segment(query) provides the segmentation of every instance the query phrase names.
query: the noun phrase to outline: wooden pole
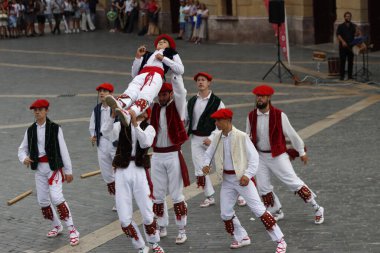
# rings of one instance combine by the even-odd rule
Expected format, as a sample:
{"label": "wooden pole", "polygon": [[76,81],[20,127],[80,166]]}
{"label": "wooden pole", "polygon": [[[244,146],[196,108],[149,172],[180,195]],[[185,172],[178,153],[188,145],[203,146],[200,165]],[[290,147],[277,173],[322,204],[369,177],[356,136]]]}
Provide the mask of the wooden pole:
{"label": "wooden pole", "polygon": [[8,201],[7,202],[8,206],[12,205],[17,202],[21,200],[26,197],[32,193],[32,190],[28,190],[30,191],[27,191],[23,193]]}
{"label": "wooden pole", "polygon": [[97,171],[94,171],[82,174],[80,177],[83,179],[89,177],[97,175],[101,173],[100,170],[95,170]]}

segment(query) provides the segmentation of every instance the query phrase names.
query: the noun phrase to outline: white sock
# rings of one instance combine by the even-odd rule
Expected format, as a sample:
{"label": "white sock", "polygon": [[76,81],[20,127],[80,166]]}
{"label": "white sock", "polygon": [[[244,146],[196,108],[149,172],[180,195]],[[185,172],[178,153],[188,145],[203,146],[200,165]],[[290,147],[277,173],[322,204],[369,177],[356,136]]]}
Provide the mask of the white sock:
{"label": "white sock", "polygon": [[309,203],[311,204],[315,211],[317,211],[320,207],[317,202],[316,202],[314,198],[312,198]]}

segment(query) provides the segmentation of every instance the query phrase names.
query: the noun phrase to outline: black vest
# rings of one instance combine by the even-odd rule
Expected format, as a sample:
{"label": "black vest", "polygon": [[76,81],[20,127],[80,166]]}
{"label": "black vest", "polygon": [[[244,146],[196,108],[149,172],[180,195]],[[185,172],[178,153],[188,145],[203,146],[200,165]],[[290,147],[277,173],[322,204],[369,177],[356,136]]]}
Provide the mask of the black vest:
{"label": "black vest", "polygon": [[[102,136],[100,131],[101,129],[101,111],[102,103],[100,103],[95,106],[93,112],[94,110],[95,130],[97,146],[99,146],[100,138]],[[117,145],[117,141],[112,143],[115,148]],[[118,121],[117,117],[116,117],[114,122],[116,122]],[[110,115],[112,115],[112,110],[110,110]]]}
{"label": "black vest", "polygon": [[[172,60],[174,55],[178,54],[174,49],[170,48],[165,48],[164,53],[163,51],[163,56],[164,56]],[[147,62],[150,57],[154,53],[147,51],[143,56],[143,60],[140,66],[139,72],[141,71]],[[169,69],[169,67],[165,64],[163,62],[164,70],[165,75]]]}
{"label": "black vest", "polygon": [[[63,167],[63,163],[60,151],[59,141],[58,139],[59,125],[51,121],[47,117],[46,121],[45,132],[45,148],[46,154],[48,158],[50,169],[54,171]],[[38,165],[38,158],[39,152],[37,142],[38,142],[37,133],[37,123],[33,123],[27,130],[28,143],[28,147],[30,154],[30,158],[34,161],[31,165],[31,170],[36,170]]]}
{"label": "black vest", "polygon": [[[211,95],[205,109],[201,115],[197,126],[196,131],[202,135],[206,136],[210,136],[211,132],[215,130],[215,120],[210,117],[213,113],[217,111],[219,107],[221,102],[220,98],[211,93]],[[197,96],[193,96],[188,102],[187,107],[189,119],[188,135],[192,134],[193,130],[192,128],[193,118],[193,114],[194,106],[196,102],[197,98]]]}
{"label": "black vest", "polygon": [[[119,138],[116,152],[115,156],[113,160],[112,166],[116,168],[127,168],[131,160],[132,146],[131,125],[127,126],[121,125],[121,129],[119,134]],[[141,148],[137,140],[136,146],[135,161],[136,166],[146,168],[150,168],[150,159],[147,153],[148,153],[149,147],[144,149]],[[140,123],[140,129],[145,130],[149,125],[146,120],[145,120]]]}

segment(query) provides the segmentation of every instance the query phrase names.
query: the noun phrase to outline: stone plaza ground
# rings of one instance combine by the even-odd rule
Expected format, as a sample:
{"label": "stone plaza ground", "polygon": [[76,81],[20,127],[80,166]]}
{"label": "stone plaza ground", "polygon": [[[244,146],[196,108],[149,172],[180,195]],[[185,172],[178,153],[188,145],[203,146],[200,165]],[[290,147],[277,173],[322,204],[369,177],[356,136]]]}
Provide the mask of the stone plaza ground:
{"label": "stone plaza ground", "polygon": [[[0,252],[138,252],[132,248],[130,240],[123,235],[117,219],[117,213],[111,211],[114,199],[108,195],[105,184],[99,175],[85,179],[80,179],[81,174],[98,169],[96,151],[89,141],[88,123],[91,112],[97,101],[95,87],[104,82],[114,83],[116,95],[122,93],[131,79],[130,75],[131,65],[137,47],[142,43],[152,50],[154,38],[122,34],[110,34],[102,31],[68,36],[51,36],[0,41],[0,135],[1,141],[0,172]],[[276,49],[274,44],[247,45],[243,44],[221,44],[207,43],[196,46],[180,40],[177,47],[185,67],[184,79],[189,98],[197,91],[191,76],[200,71],[206,71],[214,76],[212,89],[234,113],[234,123],[237,128],[244,130],[247,113],[253,109],[254,97],[250,91],[259,84],[268,83],[275,88],[274,104],[283,110],[308,147],[309,165],[303,166],[299,160],[293,162],[296,172],[318,195],[318,202],[325,207],[325,224],[318,226],[313,224],[313,210],[277,180],[273,180],[277,194],[282,201],[285,218],[279,222],[288,243],[288,253],[316,252],[321,253],[380,252],[380,235],[377,215],[380,208],[379,194],[380,188],[379,159],[380,123],[380,56],[370,53],[369,68],[372,74],[369,83],[323,79],[319,84],[305,83],[296,86],[291,79],[285,76],[282,84],[272,73],[262,82],[263,76],[276,60]],[[43,219],[36,200],[35,186],[33,172],[20,164],[17,157],[17,150],[26,129],[34,120],[28,105],[37,98],[47,98],[51,103],[49,117],[61,124],[72,160],[75,180],[70,184],[64,184],[64,195],[70,205],[76,225],[81,234],[81,243],[76,247],[68,246],[67,232],[53,240],[45,237],[50,223]],[[198,206],[205,196],[193,185],[185,190],[188,206],[188,240],[183,246],[174,245],[176,231],[172,209],[168,237],[161,240],[161,244],[168,253],[191,252],[274,252],[275,244],[270,241],[260,220],[253,216],[248,207],[235,207],[238,217],[251,236],[252,245],[238,250],[229,250],[231,239],[224,230],[224,225],[220,218],[219,195],[220,186],[215,180],[217,205],[204,209]],[[311,60],[314,47],[291,47],[292,65],[301,79],[315,69],[316,63]],[[30,189],[34,190],[32,195],[11,206],[7,206],[6,201]],[[189,141],[182,147],[194,183]],[[329,57],[336,55],[336,45],[327,49]],[[321,64],[321,73],[327,73],[327,62]],[[141,222],[138,211],[135,219]]]}

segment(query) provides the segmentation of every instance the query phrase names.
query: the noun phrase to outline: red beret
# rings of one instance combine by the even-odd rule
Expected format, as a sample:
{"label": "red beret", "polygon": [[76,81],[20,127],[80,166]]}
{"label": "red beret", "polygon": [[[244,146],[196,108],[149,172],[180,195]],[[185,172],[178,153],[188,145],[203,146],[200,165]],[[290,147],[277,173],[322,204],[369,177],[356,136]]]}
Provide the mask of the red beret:
{"label": "red beret", "polygon": [[170,83],[163,83],[163,84],[159,92],[169,92],[173,91],[172,84]]}
{"label": "red beret", "polygon": [[160,35],[155,39],[154,44],[156,48],[158,43],[158,42],[163,39],[167,40],[169,44],[169,46],[175,50],[176,48],[176,44],[173,38],[170,36],[166,34],[162,34]]}
{"label": "red beret", "polygon": [[204,76],[208,81],[212,81],[212,76],[209,74],[205,72],[201,72],[197,73],[194,77],[194,81],[197,81],[197,78],[200,76]]}
{"label": "red beret", "polygon": [[149,106],[146,110],[147,115],[147,119],[150,119],[152,111],[152,110]]}
{"label": "red beret", "polygon": [[252,90],[252,93],[256,95],[268,96],[273,95],[275,91],[274,90],[271,86],[265,85],[261,85],[259,86],[258,86]]}
{"label": "red beret", "polygon": [[233,113],[230,109],[224,108],[225,109],[220,109],[212,114],[211,113],[211,118],[216,119],[232,119],[233,115]]}
{"label": "red beret", "polygon": [[109,92],[113,92],[114,90],[114,88],[112,84],[108,83],[102,83],[104,84],[100,84],[96,89],[98,91],[101,89],[108,90]]}
{"label": "red beret", "polygon": [[43,99],[39,99],[37,100],[31,104],[30,108],[31,110],[37,108],[48,108],[49,106],[49,102],[47,100]]}

